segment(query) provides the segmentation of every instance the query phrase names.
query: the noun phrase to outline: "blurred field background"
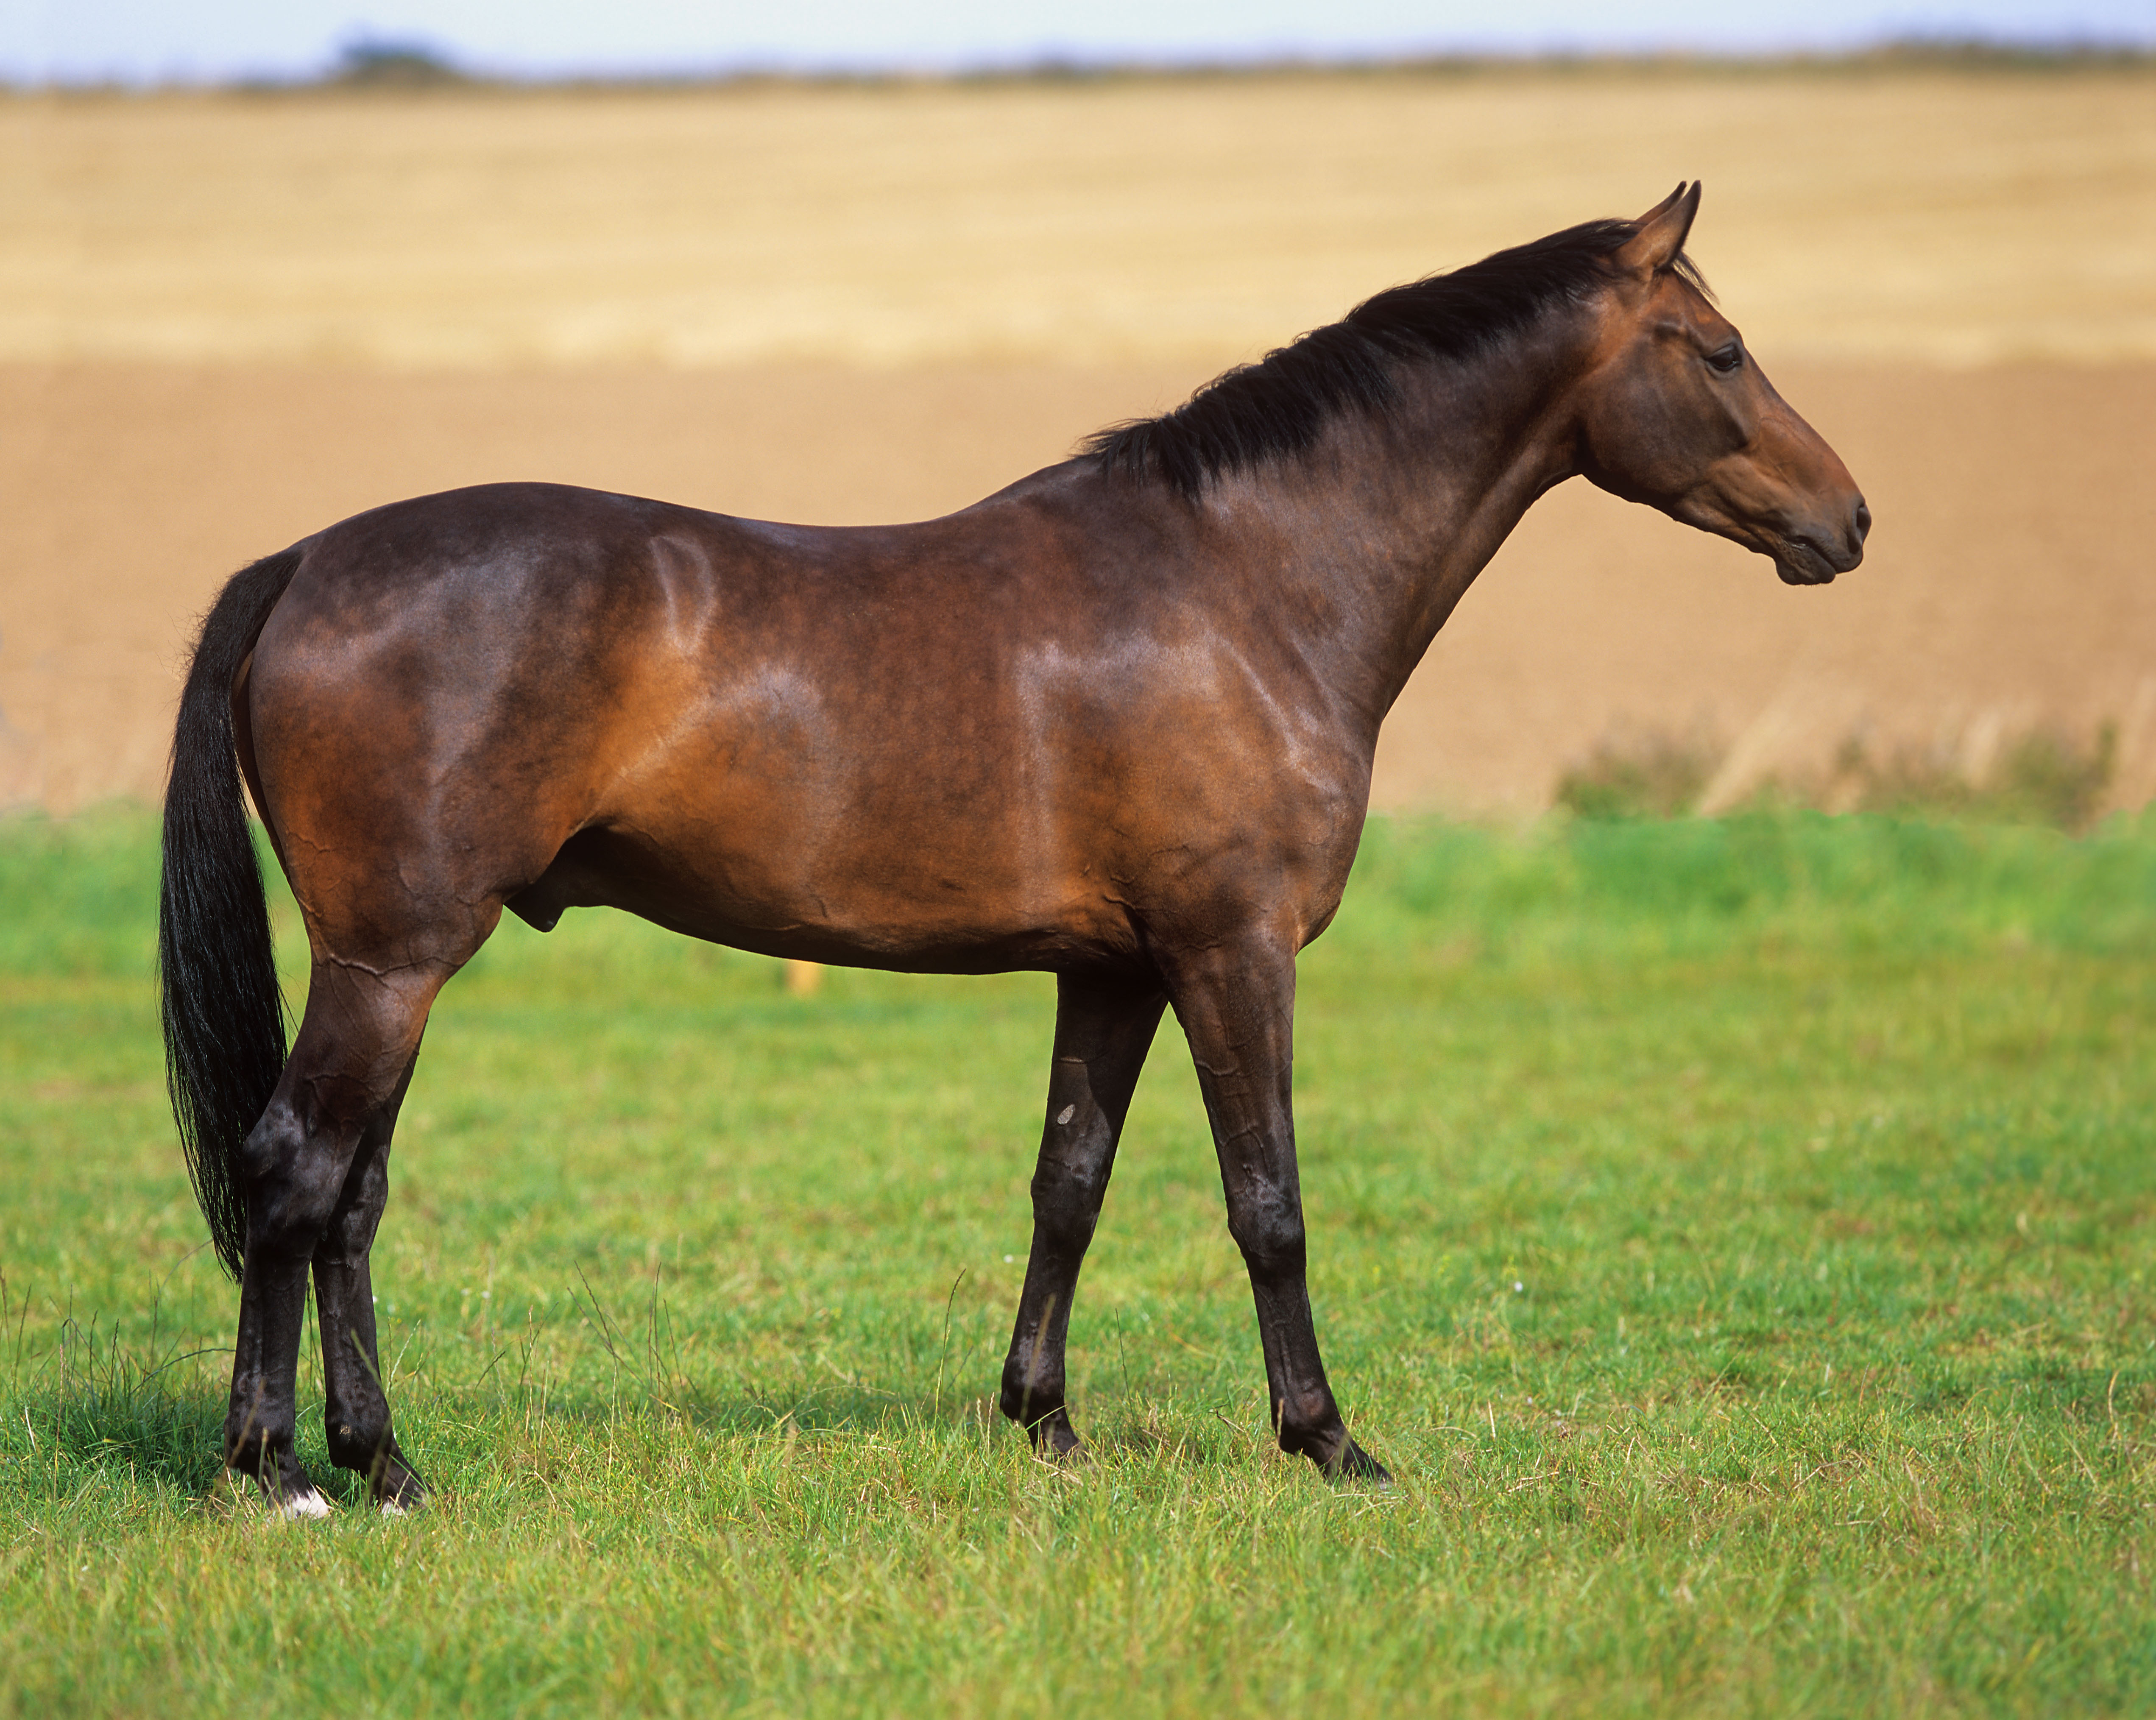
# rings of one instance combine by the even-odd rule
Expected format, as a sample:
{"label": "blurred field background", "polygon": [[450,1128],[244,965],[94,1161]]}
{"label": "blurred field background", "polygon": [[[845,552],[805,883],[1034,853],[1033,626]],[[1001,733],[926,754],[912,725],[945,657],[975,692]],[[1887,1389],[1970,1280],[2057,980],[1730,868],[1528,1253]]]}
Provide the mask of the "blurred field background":
{"label": "blurred field background", "polygon": [[1837,807],[2030,791],[2076,824],[2156,795],[2156,75],[2146,65],[1904,64],[1892,58],[1808,67],[1541,67],[618,89],[8,95],[0,106],[0,804],[67,812],[109,797],[156,798],[187,622],[233,567],[367,505],[469,481],[532,476],[633,490],[747,515],[838,521],[917,517],[957,507],[1063,454],[1100,423],[1171,405],[1193,385],[1389,285],[1594,215],[1638,213],[1686,175],[1707,183],[1694,249],[1772,377],[1850,461],[1879,520],[1866,567],[1825,592],[1785,592],[1762,561],[1574,485],[1543,502],[1450,624],[1387,729],[1378,804],[1517,817],[1584,794],[1722,809],[1767,793]]}

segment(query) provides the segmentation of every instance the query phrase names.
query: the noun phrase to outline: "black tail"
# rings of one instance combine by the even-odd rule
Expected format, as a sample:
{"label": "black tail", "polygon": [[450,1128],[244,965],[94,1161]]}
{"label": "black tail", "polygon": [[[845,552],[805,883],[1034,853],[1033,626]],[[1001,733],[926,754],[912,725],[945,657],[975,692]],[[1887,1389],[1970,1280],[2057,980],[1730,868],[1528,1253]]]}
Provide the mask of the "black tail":
{"label": "black tail", "polygon": [[161,1006],[170,1095],[193,1185],[219,1257],[236,1277],[243,1268],[247,1219],[238,1169],[243,1143],[276,1087],[286,1055],[283,1001],[275,968],[264,888],[247,819],[229,702],[234,680],[300,562],[297,547],[259,561],[231,578],[203,620],[179,706],[164,811],[159,940]]}

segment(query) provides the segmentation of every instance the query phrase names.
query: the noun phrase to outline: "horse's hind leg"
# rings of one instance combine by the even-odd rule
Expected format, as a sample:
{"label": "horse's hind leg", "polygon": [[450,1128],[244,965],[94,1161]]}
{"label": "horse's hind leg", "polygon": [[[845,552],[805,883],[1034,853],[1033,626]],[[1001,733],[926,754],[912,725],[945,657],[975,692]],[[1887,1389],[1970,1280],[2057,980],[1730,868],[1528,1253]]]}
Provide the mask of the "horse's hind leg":
{"label": "horse's hind leg", "polygon": [[[316,962],[303,1020],[278,1087],[245,1144],[241,1168],[249,1221],[239,1329],[225,1438],[227,1463],[257,1481],[274,1505],[289,1515],[323,1515],[327,1504],[302,1470],[295,1453],[296,1370],[308,1271],[339,1213],[363,1214],[369,1181],[382,1178],[379,1149],[372,1155],[372,1168],[357,1163],[363,1141],[386,1133],[434,994],[456,963],[434,961],[377,968],[330,958]],[[346,1317],[354,1289],[343,1286]]]}
{"label": "horse's hind leg", "polygon": [[1081,1266],[1095,1228],[1132,1093],[1164,1006],[1164,996],[1152,986],[1065,974],[1059,978],[1058,1015],[1044,1136],[1032,1188],[1035,1227],[1014,1336],[1003,1373],[999,1402],[1004,1414],[1024,1427],[1036,1448],[1062,1456],[1079,1448],[1065,1405],[1065,1348],[1071,1304]]}
{"label": "horse's hind leg", "polygon": [[365,1475],[373,1502],[394,1512],[414,1509],[424,1501],[424,1486],[396,1442],[381,1370],[371,1282],[370,1250],[388,1195],[387,1163],[395,1121],[414,1066],[409,1062],[394,1094],[364,1128],[338,1204],[313,1257],[313,1272],[326,1384],[325,1422],[330,1456],[338,1466]]}

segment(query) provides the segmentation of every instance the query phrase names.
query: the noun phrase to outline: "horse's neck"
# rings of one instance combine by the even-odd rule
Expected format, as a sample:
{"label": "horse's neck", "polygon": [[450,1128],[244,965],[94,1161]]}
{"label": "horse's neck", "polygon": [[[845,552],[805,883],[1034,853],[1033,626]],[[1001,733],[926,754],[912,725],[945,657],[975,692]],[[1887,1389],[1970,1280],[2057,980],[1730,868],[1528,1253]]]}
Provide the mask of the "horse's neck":
{"label": "horse's neck", "polygon": [[1575,439],[1568,400],[1580,354],[1569,330],[1517,341],[1480,358],[1422,368],[1402,376],[1402,398],[1382,421],[1342,418],[1312,458],[1253,484],[1246,506],[1284,547],[1279,576],[1305,598],[1281,605],[1286,625],[1314,626],[1314,637],[1296,643],[1306,657],[1323,663],[1333,691],[1367,717],[1372,734],[1460,599],[1536,498],[1573,470]]}

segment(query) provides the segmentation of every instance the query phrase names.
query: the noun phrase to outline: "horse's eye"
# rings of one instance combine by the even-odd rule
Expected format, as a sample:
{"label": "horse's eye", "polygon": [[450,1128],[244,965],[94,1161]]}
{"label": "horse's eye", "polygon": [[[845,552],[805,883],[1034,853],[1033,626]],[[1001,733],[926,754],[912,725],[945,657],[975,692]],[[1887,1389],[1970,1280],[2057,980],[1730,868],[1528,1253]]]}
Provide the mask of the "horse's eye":
{"label": "horse's eye", "polygon": [[1708,356],[1707,362],[1717,371],[1723,372],[1733,372],[1741,367],[1743,357],[1741,347],[1733,341]]}

